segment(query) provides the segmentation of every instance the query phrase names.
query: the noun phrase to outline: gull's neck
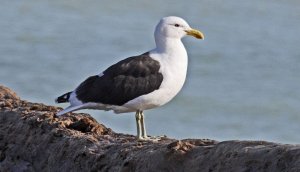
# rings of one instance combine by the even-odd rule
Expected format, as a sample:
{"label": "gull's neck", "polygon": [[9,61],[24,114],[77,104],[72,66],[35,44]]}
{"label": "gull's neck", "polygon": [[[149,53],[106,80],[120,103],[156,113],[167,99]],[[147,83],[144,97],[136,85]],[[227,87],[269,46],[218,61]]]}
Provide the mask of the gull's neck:
{"label": "gull's neck", "polygon": [[150,50],[151,57],[157,60],[163,64],[165,64],[162,70],[166,72],[177,73],[177,79],[180,77],[183,85],[186,75],[187,68],[188,62],[188,58],[186,50],[181,40],[181,39],[170,38],[162,37],[156,37],[155,41],[156,43],[156,48],[151,51]]}
{"label": "gull's neck", "polygon": [[156,36],[155,39],[156,46],[155,51],[158,53],[163,54],[167,54],[173,56],[173,55],[180,56],[186,56],[186,50],[181,40],[182,39],[177,38],[173,38],[161,37]]}

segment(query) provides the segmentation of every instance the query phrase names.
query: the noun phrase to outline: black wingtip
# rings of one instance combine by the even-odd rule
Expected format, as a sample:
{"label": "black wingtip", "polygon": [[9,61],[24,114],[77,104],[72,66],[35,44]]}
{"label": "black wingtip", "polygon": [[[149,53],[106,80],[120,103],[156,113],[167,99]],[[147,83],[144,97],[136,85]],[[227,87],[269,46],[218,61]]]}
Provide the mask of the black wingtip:
{"label": "black wingtip", "polygon": [[67,93],[66,93],[56,98],[55,101],[57,103],[62,103],[69,102],[70,94],[73,92],[69,92]]}

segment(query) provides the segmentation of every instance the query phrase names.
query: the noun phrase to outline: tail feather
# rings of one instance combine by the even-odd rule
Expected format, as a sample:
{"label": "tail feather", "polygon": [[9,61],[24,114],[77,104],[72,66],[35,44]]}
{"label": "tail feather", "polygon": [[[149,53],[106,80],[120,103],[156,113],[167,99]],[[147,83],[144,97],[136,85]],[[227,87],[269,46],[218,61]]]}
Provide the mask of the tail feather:
{"label": "tail feather", "polygon": [[62,103],[69,102],[69,99],[72,92],[67,92],[69,93],[66,93],[56,98],[55,101],[57,103]]}
{"label": "tail feather", "polygon": [[83,108],[83,106],[81,105],[77,106],[70,106],[61,111],[56,114],[58,116],[60,116],[69,112],[75,111]]}

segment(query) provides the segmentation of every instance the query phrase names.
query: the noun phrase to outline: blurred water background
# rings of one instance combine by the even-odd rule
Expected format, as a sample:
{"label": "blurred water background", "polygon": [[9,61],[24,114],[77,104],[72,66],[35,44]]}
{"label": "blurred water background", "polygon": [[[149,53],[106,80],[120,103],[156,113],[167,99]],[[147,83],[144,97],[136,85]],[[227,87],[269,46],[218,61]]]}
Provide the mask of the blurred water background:
{"label": "blurred water background", "polygon": [[[150,135],[166,135],[177,138],[206,138],[219,140],[246,139],[264,140],[288,143],[300,143],[300,137],[300,76],[300,0],[270,0],[266,1],[256,0],[249,1],[229,0],[225,2],[221,0],[183,1],[177,0],[153,1],[123,0],[108,1],[86,0],[51,0],[46,1],[32,0],[21,1],[15,0],[2,0],[0,7],[0,83],[13,89],[24,99],[54,105],[54,98],[74,88],[88,76],[100,73],[110,65],[126,57],[142,53],[154,47],[153,32],[155,26],[161,17],[172,15],[179,16],[187,20],[192,27],[200,29],[206,36],[205,41],[200,41],[190,37],[183,39],[189,54],[189,69],[186,84],[178,96],[170,103],[157,109],[146,111],[146,125]],[[136,134],[134,113],[128,114],[116,115],[111,112],[82,110],[90,113],[100,122],[118,132]]]}

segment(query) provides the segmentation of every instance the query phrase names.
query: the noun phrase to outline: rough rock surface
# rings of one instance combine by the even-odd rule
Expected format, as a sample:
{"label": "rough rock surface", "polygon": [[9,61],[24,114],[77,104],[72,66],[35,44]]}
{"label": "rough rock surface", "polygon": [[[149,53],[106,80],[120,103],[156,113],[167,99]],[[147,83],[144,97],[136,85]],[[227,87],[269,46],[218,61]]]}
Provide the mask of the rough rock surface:
{"label": "rough rock surface", "polygon": [[300,145],[294,145],[280,144],[261,141],[230,141],[218,142],[213,140],[201,139],[193,139],[177,140],[168,138],[164,138],[160,141],[156,142],[139,142],[131,135],[116,133],[110,129],[99,123],[88,114],[69,114],[59,118],[55,117],[56,113],[60,108],[37,103],[33,103],[22,100],[12,91],[5,87],[0,86],[0,172],[13,171],[19,172],[26,171],[116,171],[126,172],[131,171],[203,171],[207,172],[218,171],[232,171],[243,172],[258,171],[268,171],[272,172],[281,171],[300,171]]}

